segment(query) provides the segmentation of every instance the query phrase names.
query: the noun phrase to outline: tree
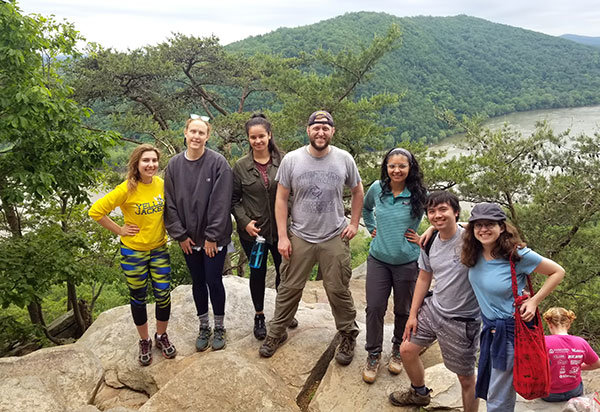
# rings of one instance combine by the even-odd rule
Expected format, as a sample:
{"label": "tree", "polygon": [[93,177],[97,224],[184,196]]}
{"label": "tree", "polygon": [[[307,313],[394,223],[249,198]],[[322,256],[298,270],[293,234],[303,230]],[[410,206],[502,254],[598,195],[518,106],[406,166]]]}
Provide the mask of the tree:
{"label": "tree", "polygon": [[[82,127],[82,119],[90,115],[90,111],[78,105],[72,98],[72,89],[66,85],[59,75],[59,57],[77,54],[75,47],[80,37],[69,23],[56,23],[53,19],[40,16],[23,16],[13,0],[0,6],[0,95],[0,200],[2,204],[2,224],[10,234],[12,246],[19,248],[37,227],[30,217],[35,206],[54,201],[60,202],[61,215],[52,222],[68,237],[67,216],[71,205],[87,200],[87,190],[95,184],[98,169],[102,166],[107,147],[113,144],[113,136],[109,133],[94,133]],[[4,285],[19,284],[26,286],[18,300],[12,295],[3,294],[2,306],[14,303],[27,306],[32,323],[45,325],[40,302],[47,283],[57,280],[23,274],[20,266],[5,260],[2,269]],[[57,253],[63,241],[48,243],[47,248]],[[72,300],[77,300],[73,285],[67,275]]]}
{"label": "tree", "polygon": [[511,221],[516,225],[529,246],[537,252],[556,261],[566,269],[567,276],[554,292],[542,303],[545,307],[556,305],[575,309],[579,319],[572,331],[600,343],[597,339],[600,316],[596,304],[600,291],[600,177],[600,156],[597,151],[600,144],[600,135],[588,136],[571,136],[569,131],[556,135],[545,122],[538,123],[534,132],[528,136],[523,136],[507,126],[495,131],[482,128],[479,121],[472,119],[462,123],[466,130],[466,154],[456,160],[465,162],[466,168],[471,168],[464,180],[455,186],[463,200],[474,202],[488,201],[497,202],[506,208]]}

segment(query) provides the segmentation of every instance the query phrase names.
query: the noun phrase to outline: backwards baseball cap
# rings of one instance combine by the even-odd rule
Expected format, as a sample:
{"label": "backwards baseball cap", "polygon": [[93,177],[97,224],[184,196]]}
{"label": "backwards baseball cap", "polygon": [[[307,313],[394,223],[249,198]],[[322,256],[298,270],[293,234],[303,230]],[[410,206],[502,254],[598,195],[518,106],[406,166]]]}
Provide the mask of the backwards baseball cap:
{"label": "backwards baseball cap", "polygon": [[468,221],[471,222],[478,220],[503,221],[507,219],[506,215],[499,205],[495,203],[483,202],[484,203],[479,203],[474,206],[471,212],[471,215]]}
{"label": "backwards baseball cap", "polygon": [[334,127],[334,122],[332,116],[329,112],[322,110],[318,111],[316,111],[310,115],[309,119],[308,120],[308,126],[310,126],[317,123],[322,124],[327,124],[333,127]]}

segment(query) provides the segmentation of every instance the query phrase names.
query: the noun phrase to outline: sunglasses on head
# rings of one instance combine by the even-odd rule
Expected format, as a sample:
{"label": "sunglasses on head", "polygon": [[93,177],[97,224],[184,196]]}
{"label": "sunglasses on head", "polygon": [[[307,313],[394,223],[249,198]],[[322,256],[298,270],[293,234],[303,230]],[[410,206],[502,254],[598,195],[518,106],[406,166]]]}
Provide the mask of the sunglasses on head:
{"label": "sunglasses on head", "polygon": [[190,114],[190,119],[197,120],[195,119],[199,119],[205,122],[209,122],[210,118],[207,116],[201,116],[197,114]]}

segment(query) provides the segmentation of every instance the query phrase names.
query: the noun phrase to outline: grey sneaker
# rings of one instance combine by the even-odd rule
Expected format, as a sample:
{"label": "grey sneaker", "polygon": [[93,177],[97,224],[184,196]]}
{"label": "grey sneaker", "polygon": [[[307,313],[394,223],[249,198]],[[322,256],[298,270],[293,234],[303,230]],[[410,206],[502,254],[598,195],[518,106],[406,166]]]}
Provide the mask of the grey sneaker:
{"label": "grey sneaker", "polygon": [[354,352],[356,341],[355,337],[351,333],[340,332],[342,337],[341,342],[337,348],[335,358],[338,363],[345,366],[350,364],[353,360]]}
{"label": "grey sneaker", "polygon": [[370,384],[375,382],[380,364],[381,353],[369,353],[366,362],[363,372],[362,377],[363,377],[363,381]]}
{"label": "grey sneaker", "polygon": [[148,339],[139,339],[139,352],[138,359],[139,363],[143,366],[149,366],[152,362],[152,351],[151,353],[152,345],[152,341],[149,337]]}
{"label": "grey sneaker", "polygon": [[196,349],[201,352],[206,350],[209,346],[210,339],[212,335],[212,331],[210,327],[200,327],[199,334],[196,340]]}
{"label": "grey sneaker", "polygon": [[408,390],[403,392],[399,391],[394,392],[389,395],[389,399],[391,403],[395,406],[408,406],[412,405],[421,406],[425,406],[429,404],[431,399],[430,392],[431,394],[431,389],[427,388],[427,395],[422,395],[418,394],[412,386]]}
{"label": "grey sneaker", "polygon": [[395,375],[400,374],[402,370],[402,361],[400,353],[400,345],[394,342],[392,349],[392,353],[389,361],[388,368],[389,372]]}
{"label": "grey sneaker", "polygon": [[265,323],[265,318],[264,314],[256,314],[254,320],[254,327],[253,332],[256,339],[260,340],[264,340],[267,334],[267,331]]}
{"label": "grey sneaker", "polygon": [[223,349],[226,345],[226,329],[223,327],[215,327],[214,329],[214,333],[212,345],[212,349],[215,350],[219,350]]}
{"label": "grey sneaker", "polygon": [[164,332],[159,339],[155,332],[155,337],[156,347],[161,350],[163,356],[168,359],[174,358],[176,355],[176,348],[169,340],[166,332]]}
{"label": "grey sneaker", "polygon": [[264,342],[261,346],[259,350],[260,356],[267,358],[273,356],[273,355],[281,344],[282,344],[286,341],[288,336],[286,331],[282,336],[278,338],[274,338],[267,335],[267,336]]}

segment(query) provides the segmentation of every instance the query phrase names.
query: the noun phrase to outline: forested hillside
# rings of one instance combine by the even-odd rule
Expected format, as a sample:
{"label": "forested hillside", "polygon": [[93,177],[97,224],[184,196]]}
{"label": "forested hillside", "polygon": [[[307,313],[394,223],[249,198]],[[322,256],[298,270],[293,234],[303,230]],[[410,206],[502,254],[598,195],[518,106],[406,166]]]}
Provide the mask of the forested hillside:
{"label": "forested hillside", "polygon": [[579,43],[600,48],[600,37],[596,37],[584,36],[572,34],[564,34],[559,37],[563,38]]}
{"label": "forested hillside", "polygon": [[452,17],[397,17],[383,13],[361,12],[347,14],[311,25],[295,28],[282,28],[265,35],[252,37],[226,46],[229,51],[238,51],[248,55],[258,52],[277,53],[289,57],[320,48],[337,51],[346,47],[357,48],[371,39],[374,33],[383,34],[392,22],[398,24],[402,32],[402,46],[386,55],[374,69],[373,80],[358,89],[360,96],[383,92],[405,93],[400,106],[384,113],[382,120],[386,126],[396,126],[396,139],[402,134],[413,139],[424,138],[431,143],[446,136],[448,126],[435,116],[438,111],[449,109],[460,115],[480,113],[489,116],[534,109],[579,106],[600,103],[600,50],[564,39],[463,15]]}

